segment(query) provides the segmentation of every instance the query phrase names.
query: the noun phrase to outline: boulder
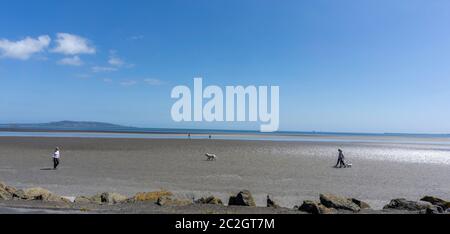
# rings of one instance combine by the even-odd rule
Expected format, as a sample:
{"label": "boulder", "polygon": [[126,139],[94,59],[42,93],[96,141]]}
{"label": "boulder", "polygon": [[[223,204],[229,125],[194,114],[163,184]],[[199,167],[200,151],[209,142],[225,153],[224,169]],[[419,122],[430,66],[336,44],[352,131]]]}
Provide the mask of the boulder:
{"label": "boulder", "polygon": [[266,204],[267,207],[272,208],[278,208],[280,207],[275,201],[271,199],[269,195],[267,195]]}
{"label": "boulder", "polygon": [[425,210],[425,214],[439,214],[444,213],[444,209],[443,211],[442,207],[433,205],[433,206],[430,207]]}
{"label": "boulder", "polygon": [[0,200],[8,200],[12,199],[12,194],[10,193],[0,186]]}
{"label": "boulder", "polygon": [[4,190],[0,189],[0,200],[10,200],[12,199],[12,195]]}
{"label": "boulder", "polygon": [[321,211],[319,206],[320,204],[316,202],[308,200],[305,200],[301,206],[297,208],[299,209],[298,210],[312,214],[321,214]]}
{"label": "boulder", "polygon": [[101,193],[97,194],[90,198],[91,202],[97,203],[100,204],[117,204],[123,202],[127,200],[127,197],[117,193],[103,192],[105,193]]}
{"label": "boulder", "polygon": [[218,198],[213,196],[208,196],[210,197],[203,197],[195,201],[195,203],[200,204],[210,204],[219,205],[223,205],[223,204],[222,200]]}
{"label": "boulder", "polygon": [[299,208],[298,206],[298,210],[312,214],[336,214],[337,212],[337,210],[333,208],[329,208],[319,203],[314,201],[307,200],[303,202],[303,203]]}
{"label": "boulder", "polygon": [[337,214],[338,212],[337,210],[333,208],[329,208],[321,204],[318,204],[319,210],[320,210],[320,214]]}
{"label": "boulder", "polygon": [[102,204],[103,203],[102,198],[102,193],[99,193],[89,198],[92,203]]}
{"label": "boulder", "polygon": [[2,182],[0,182],[0,200],[11,200],[13,198],[14,194],[17,190],[17,189],[11,186],[9,186]]}
{"label": "boulder", "polygon": [[106,201],[106,203],[113,204],[117,204],[122,202],[126,200],[127,198],[126,196],[116,193],[107,193],[103,194],[103,198],[101,199]]}
{"label": "boulder", "polygon": [[74,203],[81,204],[87,204],[92,202],[91,198],[84,196],[79,196],[75,198]]}
{"label": "boulder", "polygon": [[358,199],[352,198],[348,199],[360,207],[360,209],[369,209],[371,208],[369,204],[365,202]]}
{"label": "boulder", "polygon": [[410,201],[403,198],[397,198],[399,199],[394,199],[390,201],[390,203],[384,206],[383,209],[392,209],[401,210],[416,211],[420,211],[425,210],[429,208],[432,208],[432,205],[430,203],[426,202],[422,202]]}
{"label": "boulder", "polygon": [[328,208],[347,210],[354,212],[359,212],[361,208],[356,204],[350,200],[346,198],[330,194],[320,194],[320,200],[323,205]]}
{"label": "boulder", "polygon": [[136,194],[133,198],[134,201],[145,202],[156,202],[158,199],[159,198],[163,196],[171,196],[173,195],[172,192],[164,190],[160,190],[162,191],[146,192],[141,192]]}
{"label": "boulder", "polygon": [[231,196],[229,199],[228,205],[243,206],[256,206],[255,202],[251,194],[248,190],[244,190],[240,192],[235,196]]}
{"label": "boulder", "polygon": [[24,193],[22,197],[28,200],[36,200],[52,202],[70,202],[69,200],[60,196],[56,195],[45,189],[38,187],[34,187],[36,188],[32,188],[24,190]]}
{"label": "boulder", "polygon": [[27,197],[25,195],[25,191],[21,189],[18,190],[16,190],[12,195],[14,200],[15,199],[19,200],[22,199],[27,199]]}
{"label": "boulder", "polygon": [[159,197],[156,203],[157,205],[162,206],[183,206],[192,204],[192,202],[191,200],[181,199],[177,199],[170,196],[161,196],[163,197]]}
{"label": "boulder", "polygon": [[442,208],[444,210],[446,210],[450,208],[450,202],[444,200],[436,197],[430,196],[426,196],[420,199],[422,201],[428,202],[436,206],[438,206]]}

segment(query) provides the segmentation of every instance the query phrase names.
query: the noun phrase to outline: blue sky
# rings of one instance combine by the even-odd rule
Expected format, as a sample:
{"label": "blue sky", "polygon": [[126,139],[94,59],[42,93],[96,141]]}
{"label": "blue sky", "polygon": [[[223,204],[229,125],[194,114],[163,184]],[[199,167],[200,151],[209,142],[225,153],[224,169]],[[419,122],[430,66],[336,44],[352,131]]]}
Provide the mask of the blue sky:
{"label": "blue sky", "polygon": [[450,133],[450,88],[450,2],[445,0],[426,1],[412,0],[268,1],[264,0],[246,1],[220,0],[140,1],[3,1],[0,15],[0,122],[43,122],[63,120],[102,121],[143,127],[256,128],[253,123],[174,123],[170,116],[170,109],[175,100],[170,98],[170,90],[177,85],[192,85],[193,77],[202,76],[206,85],[280,85],[280,130],[363,132],[391,132]]}

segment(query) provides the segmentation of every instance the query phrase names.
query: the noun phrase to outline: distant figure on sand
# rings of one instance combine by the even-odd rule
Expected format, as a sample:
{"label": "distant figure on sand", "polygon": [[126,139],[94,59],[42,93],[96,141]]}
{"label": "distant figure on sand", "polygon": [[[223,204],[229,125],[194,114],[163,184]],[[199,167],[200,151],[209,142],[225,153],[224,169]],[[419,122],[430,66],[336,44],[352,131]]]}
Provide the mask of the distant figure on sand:
{"label": "distant figure on sand", "polygon": [[191,135],[192,134],[188,133],[188,139],[191,139]]}
{"label": "distant figure on sand", "polygon": [[345,159],[344,155],[341,149],[338,149],[338,154],[339,152],[338,159],[338,160],[335,166],[337,169],[337,167],[342,168],[342,167],[346,168],[348,166],[345,163],[344,159]]}
{"label": "distant figure on sand", "polygon": [[54,163],[53,169],[56,170],[60,162],[59,163],[60,155],[60,151],[58,147],[56,147],[52,157],[53,159],[53,165]]}
{"label": "distant figure on sand", "polygon": [[209,135],[209,139],[213,138],[211,137],[213,136]]}

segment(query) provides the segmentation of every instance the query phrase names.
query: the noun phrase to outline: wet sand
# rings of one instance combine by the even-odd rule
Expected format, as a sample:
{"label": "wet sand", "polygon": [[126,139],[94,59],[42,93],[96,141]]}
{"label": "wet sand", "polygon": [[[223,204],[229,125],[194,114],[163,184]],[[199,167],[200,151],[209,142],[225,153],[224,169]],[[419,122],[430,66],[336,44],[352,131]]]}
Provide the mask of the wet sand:
{"label": "wet sand", "polygon": [[[433,195],[449,200],[450,196],[450,165],[412,161],[383,160],[364,156],[350,157],[353,168],[343,169],[336,169],[332,167],[336,161],[335,149],[340,148],[351,151],[356,147],[361,147],[355,143],[303,142],[211,140],[155,139],[116,139],[25,137],[0,137],[0,180],[19,188],[34,187],[42,187],[63,196],[91,195],[100,192],[109,191],[131,196],[138,192],[158,190],[162,188],[174,191],[179,197],[188,198],[210,195],[215,195],[227,201],[229,196],[243,189],[249,189],[255,197],[258,206],[264,206],[266,194],[270,194],[281,206],[292,207],[307,199],[317,200],[319,193],[331,193],[365,200],[375,208],[380,208],[394,198],[401,197],[416,200],[425,195]],[[58,171],[51,170],[51,152],[56,145],[61,148],[61,165]],[[218,154],[218,160],[214,162],[205,161],[203,154],[207,152]],[[317,154],[313,149],[320,149]]]}

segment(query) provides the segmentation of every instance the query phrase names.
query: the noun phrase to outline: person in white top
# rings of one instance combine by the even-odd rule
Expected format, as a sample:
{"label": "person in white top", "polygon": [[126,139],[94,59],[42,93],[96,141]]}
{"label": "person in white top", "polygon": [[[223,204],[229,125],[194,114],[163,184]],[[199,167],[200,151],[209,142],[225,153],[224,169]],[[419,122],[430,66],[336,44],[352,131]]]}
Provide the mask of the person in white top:
{"label": "person in white top", "polygon": [[54,170],[56,170],[59,164],[60,155],[60,151],[58,147],[57,146],[53,154],[53,158]]}

